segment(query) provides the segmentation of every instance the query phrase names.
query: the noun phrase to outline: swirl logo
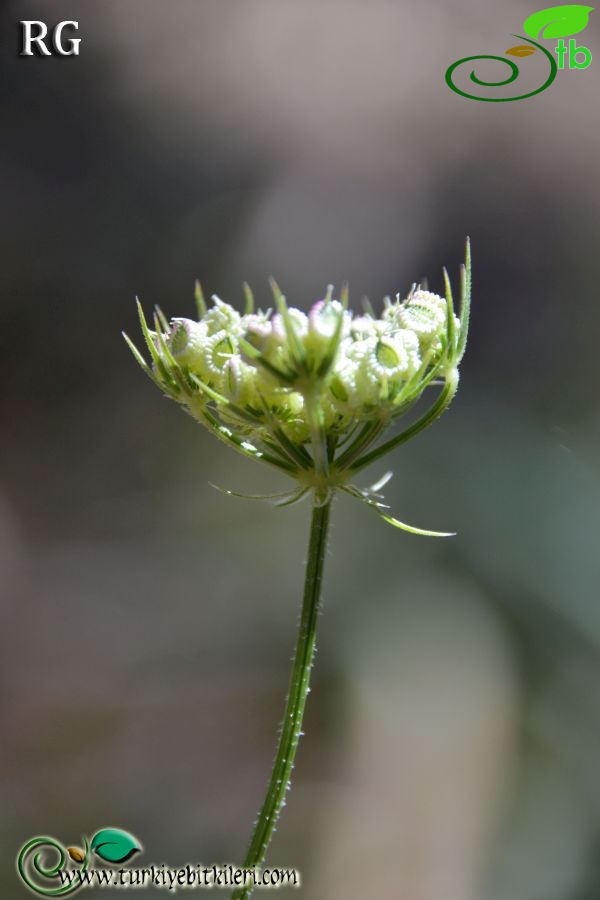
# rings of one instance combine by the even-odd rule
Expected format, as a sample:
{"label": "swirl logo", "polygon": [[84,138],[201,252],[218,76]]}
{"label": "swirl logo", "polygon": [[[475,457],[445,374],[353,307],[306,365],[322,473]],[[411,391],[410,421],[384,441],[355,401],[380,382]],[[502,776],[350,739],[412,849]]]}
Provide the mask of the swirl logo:
{"label": "swirl logo", "polygon": [[[572,36],[584,30],[588,23],[589,13],[595,8],[579,5],[563,5],[548,8],[530,15],[523,24],[524,35],[511,35],[526,43],[516,45],[505,51],[505,56],[475,55],[458,60],[449,66],[445,74],[446,83],[451,90],[466,98],[484,102],[509,102],[535,96],[548,88],[554,80],[559,69],[586,69],[592,61],[592,52],[586,47],[578,45]],[[485,88],[501,88],[516,81],[521,71],[515,62],[504,57],[509,56],[523,58],[535,55],[539,50],[544,55],[549,65],[549,71],[542,85],[515,96],[479,96],[462,89],[454,81],[456,71],[460,66],[482,60],[498,61],[509,67],[510,74],[502,80],[487,81],[477,76],[473,68],[470,73],[470,79],[475,85]],[[551,51],[536,41],[540,39],[560,39]],[[564,37],[570,37],[567,45]]]}
{"label": "swirl logo", "polygon": [[104,828],[95,833],[90,842],[84,835],[82,840],[83,848],[72,846],[67,848],[54,838],[47,836],[38,836],[31,839],[21,848],[16,863],[18,873],[25,885],[34,893],[48,897],[58,897],[73,893],[85,885],[85,881],[82,877],[72,878],[73,871],[82,875],[89,869],[92,853],[106,862],[123,864],[129,860],[134,854],[142,849],[137,839],[124,830],[116,828]]}

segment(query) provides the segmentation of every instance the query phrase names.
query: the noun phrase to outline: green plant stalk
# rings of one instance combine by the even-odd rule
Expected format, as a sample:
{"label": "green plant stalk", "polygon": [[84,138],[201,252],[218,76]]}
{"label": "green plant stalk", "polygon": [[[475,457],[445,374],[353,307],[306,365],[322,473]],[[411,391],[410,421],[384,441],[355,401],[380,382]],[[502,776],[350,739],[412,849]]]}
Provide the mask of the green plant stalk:
{"label": "green plant stalk", "polygon": [[[288,790],[296,753],[302,731],[302,725],[316,643],[316,632],[331,504],[329,499],[325,504],[313,506],[301,617],[285,712],[274,764],[264,801],[257,819],[252,839],[244,863],[245,868],[260,867],[263,863]],[[246,900],[254,888],[247,886],[236,889],[232,895],[232,900]]]}

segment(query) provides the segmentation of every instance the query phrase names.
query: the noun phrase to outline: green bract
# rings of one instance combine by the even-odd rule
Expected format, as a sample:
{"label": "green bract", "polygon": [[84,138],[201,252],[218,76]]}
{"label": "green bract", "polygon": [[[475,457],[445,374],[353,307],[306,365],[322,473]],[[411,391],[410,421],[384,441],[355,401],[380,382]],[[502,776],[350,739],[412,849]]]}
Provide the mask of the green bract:
{"label": "green bract", "polygon": [[[267,498],[286,504],[313,492],[317,504],[325,503],[338,488],[374,506],[389,523],[427,535],[383,514],[384,506],[376,489],[362,490],[350,484],[353,474],[426,427],[448,407],[458,387],[458,367],[466,345],[470,298],[470,253],[467,241],[465,265],[461,267],[459,317],[455,314],[449,279],[444,269],[445,298],[414,285],[406,298],[386,299],[380,318],[371,309],[355,316],[347,307],[347,288],[343,289],[339,300],[333,298],[333,288],[306,313],[289,306],[276,283],[272,281],[273,309],[255,310],[251,290],[245,287],[246,307],[243,315],[215,296],[209,310],[197,285],[198,319],[174,318],[169,322],[157,308],[151,329],[139,306],[140,322],[151,360],[148,364],[129,339],[125,337],[139,364],[156,385],[220,438],[245,455],[258,458],[297,479],[295,489]],[[438,389],[437,397],[427,411],[404,430],[378,446],[382,434],[412,409],[427,388]]]}

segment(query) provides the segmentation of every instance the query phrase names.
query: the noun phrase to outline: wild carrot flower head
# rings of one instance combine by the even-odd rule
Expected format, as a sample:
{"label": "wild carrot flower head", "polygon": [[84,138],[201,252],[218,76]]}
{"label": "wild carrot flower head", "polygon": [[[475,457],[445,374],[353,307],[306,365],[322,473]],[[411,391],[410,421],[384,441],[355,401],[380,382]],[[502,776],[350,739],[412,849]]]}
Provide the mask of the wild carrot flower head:
{"label": "wild carrot flower head", "polygon": [[[256,310],[251,290],[245,286],[246,305],[243,314],[216,296],[209,310],[198,285],[196,291],[197,319],[173,318],[169,321],[158,308],[150,328],[139,306],[140,322],[151,361],[147,362],[127,337],[128,344],[144,371],[166,395],[180,403],[192,416],[241,453],[273,465],[296,479],[298,487],[274,498],[288,503],[314,490],[316,502],[325,502],[332,490],[341,489],[364,500],[381,512],[384,507],[377,491],[360,490],[349,483],[353,474],[432,422],[450,404],[458,384],[458,367],[466,345],[470,298],[470,260],[468,243],[466,263],[461,269],[461,315],[455,314],[449,278],[444,270],[445,297],[414,284],[406,297],[385,298],[379,317],[370,306],[358,316],[348,310],[348,291],[343,287],[339,299],[333,298],[333,286],[306,313],[288,305],[277,284],[272,280],[273,307]],[[440,389],[432,408],[406,429],[372,450],[387,429],[408,413],[429,387]]]}

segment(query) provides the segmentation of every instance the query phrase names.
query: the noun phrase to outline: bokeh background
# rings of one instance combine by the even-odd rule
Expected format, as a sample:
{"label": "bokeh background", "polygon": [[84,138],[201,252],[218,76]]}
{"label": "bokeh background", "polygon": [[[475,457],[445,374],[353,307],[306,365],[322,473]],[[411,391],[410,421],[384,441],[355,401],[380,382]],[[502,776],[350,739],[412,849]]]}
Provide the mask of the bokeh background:
{"label": "bokeh background", "polygon": [[[600,59],[584,71],[563,71],[548,91],[519,103],[476,103],[453,94],[444,83],[445,68],[463,55],[504,52],[533,8],[526,3],[323,0],[295,4],[261,0],[104,0],[100,3],[5,1],[0,8],[1,396],[0,496],[2,775],[0,886],[4,897],[26,896],[13,871],[17,850],[27,838],[47,832],[72,845],[106,824],[127,828],[143,841],[145,862],[241,861],[271,764],[297,622],[310,509],[279,510],[222,496],[209,482],[248,492],[280,487],[276,475],[227,451],[149,384],[131,358],[119,331],[137,335],[133,296],[172,315],[191,315],[194,278],[225,299],[239,302],[244,278],[267,306],[267,276],[274,273],[292,303],[306,310],[330,282],[350,281],[352,304],[404,290],[423,275],[440,291],[442,264],[456,277],[467,232],[474,251],[474,312],[459,394],[449,415],[390,459],[396,475],[387,492],[395,514],[418,525],[458,531],[456,539],[437,542],[395,532],[349,499],[336,502],[320,626],[320,649],[291,798],[270,853],[271,863],[300,867],[310,900],[593,900],[600,895],[600,551],[600,381],[598,269],[600,218],[598,182]],[[18,59],[18,20],[78,18],[82,43],[79,58]],[[578,38],[596,54],[599,18]]]}

